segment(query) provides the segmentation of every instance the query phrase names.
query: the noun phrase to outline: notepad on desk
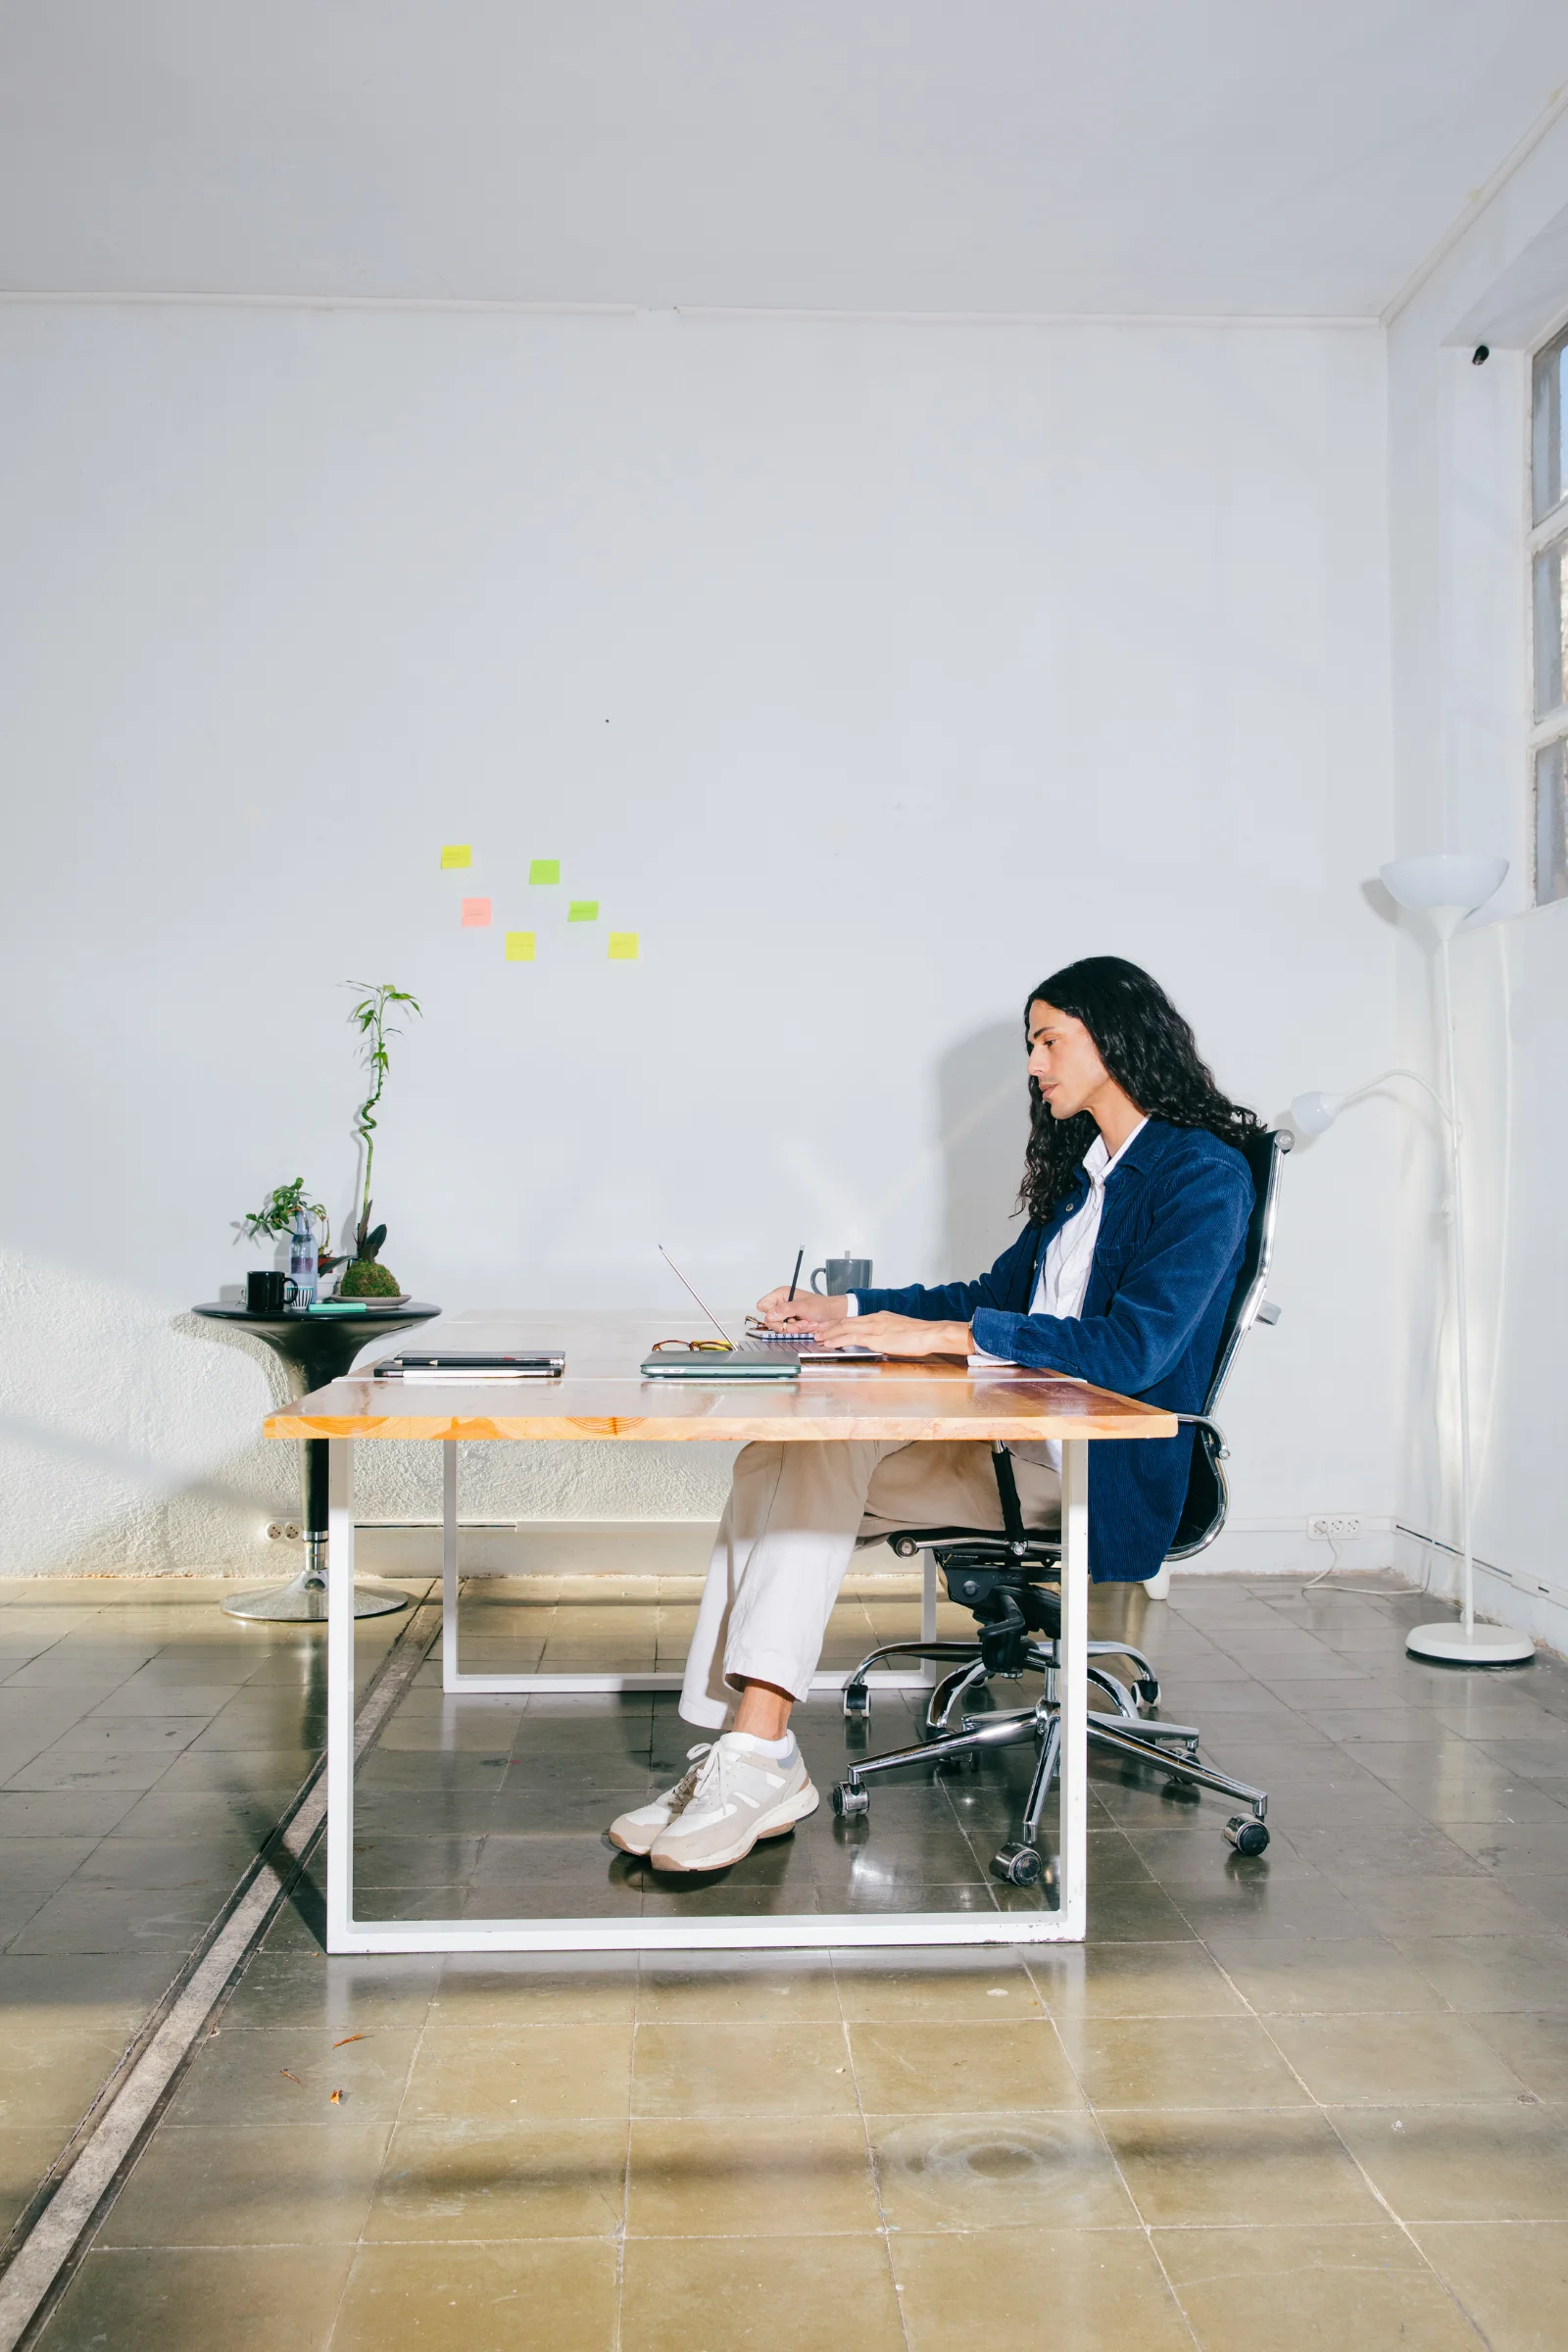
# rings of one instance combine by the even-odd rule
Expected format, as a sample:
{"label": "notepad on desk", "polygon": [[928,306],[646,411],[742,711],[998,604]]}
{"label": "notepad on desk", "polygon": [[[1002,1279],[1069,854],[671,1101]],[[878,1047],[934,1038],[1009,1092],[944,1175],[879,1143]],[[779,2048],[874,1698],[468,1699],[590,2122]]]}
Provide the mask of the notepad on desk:
{"label": "notepad on desk", "polygon": [[796,1354],[803,1365],[853,1363],[878,1363],[888,1360],[884,1352],[860,1345],[810,1340],[788,1332],[754,1332],[750,1338],[757,1346],[784,1348]]}

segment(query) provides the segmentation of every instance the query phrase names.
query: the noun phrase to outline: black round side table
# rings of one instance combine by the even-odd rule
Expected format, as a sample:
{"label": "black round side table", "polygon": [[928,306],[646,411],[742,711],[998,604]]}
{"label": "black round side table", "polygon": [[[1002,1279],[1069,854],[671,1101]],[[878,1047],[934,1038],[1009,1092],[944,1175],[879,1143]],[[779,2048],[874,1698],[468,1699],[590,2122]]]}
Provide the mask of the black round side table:
{"label": "black round side table", "polygon": [[[244,1306],[206,1302],[191,1309],[200,1317],[246,1330],[269,1345],[285,1364],[293,1396],[303,1396],[347,1374],[362,1350],[397,1331],[430,1320],[442,1312],[437,1306],[411,1301],[382,1307],[368,1303],[363,1313],[312,1314],[301,1311],[257,1315]],[[326,1556],[328,1446],[325,1440],[302,1441],[305,1568],[288,1583],[239,1593],[221,1602],[224,1611],[239,1617],[286,1622],[324,1621],[327,1613]],[[385,1587],[355,1583],[354,1611],[357,1618],[388,1613],[407,1605],[407,1596]]]}

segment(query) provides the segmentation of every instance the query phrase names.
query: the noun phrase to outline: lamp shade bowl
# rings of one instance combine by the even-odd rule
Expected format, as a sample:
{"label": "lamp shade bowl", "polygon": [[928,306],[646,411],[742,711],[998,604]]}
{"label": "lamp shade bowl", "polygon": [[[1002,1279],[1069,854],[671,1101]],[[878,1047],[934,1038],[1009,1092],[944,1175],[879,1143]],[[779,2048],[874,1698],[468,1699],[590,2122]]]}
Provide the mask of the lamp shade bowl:
{"label": "lamp shade bowl", "polygon": [[1380,867],[1380,877],[1392,897],[1405,909],[1429,912],[1439,909],[1451,909],[1463,916],[1483,905],[1498,890],[1508,871],[1508,859],[1494,855],[1440,854],[1395,859]]}

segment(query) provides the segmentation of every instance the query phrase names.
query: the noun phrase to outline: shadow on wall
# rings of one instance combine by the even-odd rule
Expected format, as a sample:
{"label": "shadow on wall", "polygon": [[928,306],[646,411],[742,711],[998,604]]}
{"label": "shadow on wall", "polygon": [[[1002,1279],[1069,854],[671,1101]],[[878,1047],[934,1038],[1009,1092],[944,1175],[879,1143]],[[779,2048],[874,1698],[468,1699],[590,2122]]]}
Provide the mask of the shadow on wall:
{"label": "shadow on wall", "polygon": [[1023,1168],[1029,1126],[1029,1106],[1024,1048],[1020,1023],[994,1023],[964,1039],[944,1055],[938,1067],[939,1129],[944,1165],[943,1262],[948,1279],[970,1278],[989,1267],[1019,1231],[1013,1205]]}

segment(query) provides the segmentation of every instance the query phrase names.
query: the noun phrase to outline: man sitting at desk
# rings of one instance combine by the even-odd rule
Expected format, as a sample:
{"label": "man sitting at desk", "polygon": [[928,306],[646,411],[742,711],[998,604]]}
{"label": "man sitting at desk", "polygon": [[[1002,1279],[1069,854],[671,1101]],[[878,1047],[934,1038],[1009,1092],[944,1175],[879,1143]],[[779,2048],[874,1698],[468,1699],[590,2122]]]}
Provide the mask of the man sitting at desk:
{"label": "man sitting at desk", "polygon": [[[1218,1091],[1187,1022],[1149,974],[1118,957],[1089,957],[1061,969],[1033,991],[1024,1009],[1032,1126],[1019,1200],[1029,1224],[989,1272],[971,1282],[790,1299],[781,1288],[759,1302],[768,1324],[817,1335],[856,1315],[858,1339],[888,1356],[979,1355],[1065,1375],[1179,1412],[1200,1411],[1255,1197],[1247,1161],[1229,1141],[1259,1123]],[[740,1860],[759,1839],[783,1835],[819,1804],[788,1722],[795,1701],[808,1692],[839,1589],[856,1545],[921,1524],[1001,1528],[1000,1501],[986,1443],[752,1443],[740,1452],[701,1602],[679,1707],[685,1720],[720,1734],[673,1788],[612,1824],[611,1840],[667,1872],[712,1871]],[[1170,1440],[1095,1448],[1092,1467],[1091,1572],[1096,1581],[1146,1581],[1158,1571],[1178,1522],[1188,1483],[1192,1431]],[[1059,1525],[1059,1444],[1011,1446],[1026,1525]]]}

